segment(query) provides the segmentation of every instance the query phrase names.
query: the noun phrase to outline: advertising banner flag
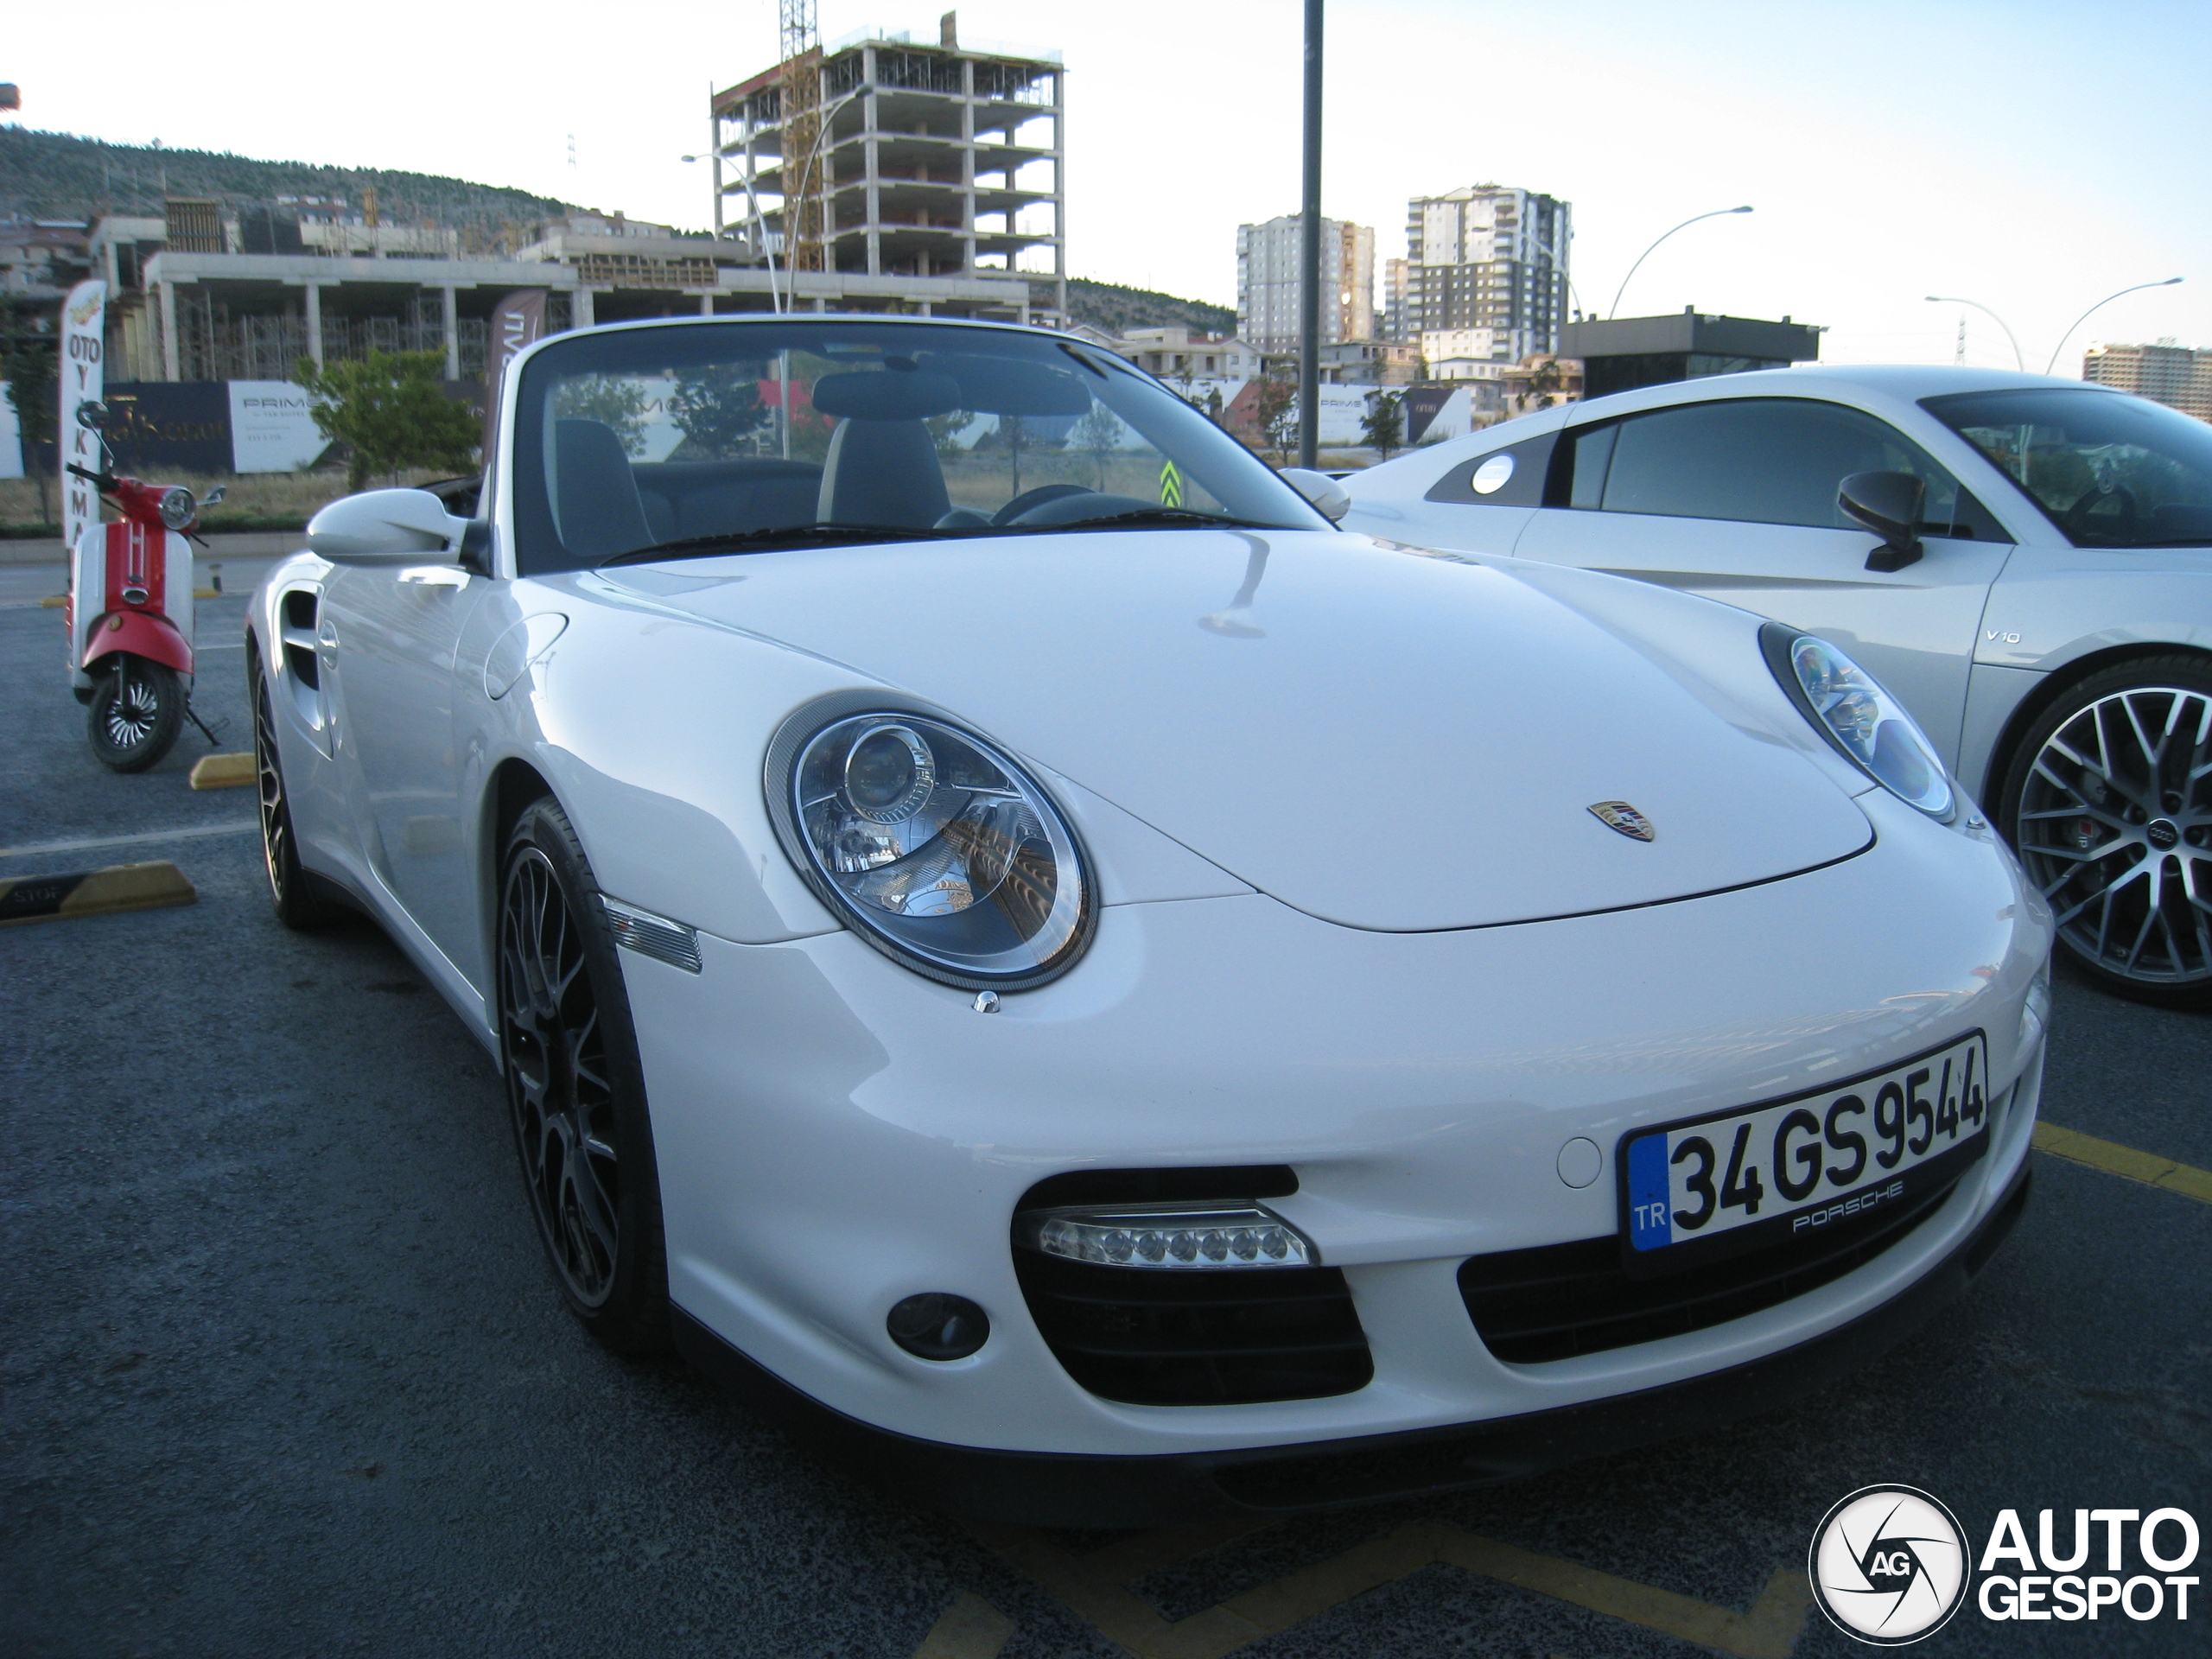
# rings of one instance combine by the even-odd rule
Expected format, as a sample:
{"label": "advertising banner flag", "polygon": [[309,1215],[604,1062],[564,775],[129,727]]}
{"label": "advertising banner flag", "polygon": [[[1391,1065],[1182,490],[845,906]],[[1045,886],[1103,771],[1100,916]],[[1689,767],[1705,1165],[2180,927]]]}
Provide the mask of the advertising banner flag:
{"label": "advertising banner flag", "polygon": [[485,410],[482,451],[486,470],[489,472],[497,437],[498,417],[506,365],[514,356],[542,337],[544,332],[548,293],[539,288],[510,292],[497,303],[489,322],[485,378]]}
{"label": "advertising banner flag", "polygon": [[62,475],[66,547],[73,550],[86,525],[99,522],[99,497],[90,484],[67,473],[69,462],[95,473],[102,470],[102,454],[94,434],[79,424],[77,416],[79,405],[101,399],[104,387],[103,344],[105,282],[92,278],[73,286],[63,307],[63,328],[60,344],[57,451],[66,467]]}
{"label": "advertising banner flag", "polygon": [[227,385],[232,469],[238,474],[298,471],[313,465],[331,444],[314,419],[312,399],[305,388],[288,381],[228,381]]}

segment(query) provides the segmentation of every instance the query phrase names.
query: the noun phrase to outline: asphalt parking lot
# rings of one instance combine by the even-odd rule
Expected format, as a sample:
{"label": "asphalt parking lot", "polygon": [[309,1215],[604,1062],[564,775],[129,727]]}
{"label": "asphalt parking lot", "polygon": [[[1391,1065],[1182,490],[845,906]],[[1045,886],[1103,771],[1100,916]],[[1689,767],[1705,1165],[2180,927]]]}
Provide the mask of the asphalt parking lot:
{"label": "asphalt parking lot", "polygon": [[[1862,1484],[1903,1482],[1942,1497],[1978,1541],[1999,1510],[2182,1507],[2212,1530],[2212,1201],[2040,1151],[2027,1217],[1969,1298],[1869,1369],[1807,1401],[1708,1435],[1456,1498],[1193,1533],[1071,1535],[982,1529],[893,1503],[810,1459],[681,1364],[627,1363],[598,1351],[566,1317],[531,1231],[493,1068],[396,950],[366,922],[296,936],[268,913],[250,789],[194,792],[186,774],[208,746],[190,728],[162,767],[126,779],[95,764],[64,680],[55,569],[0,569],[0,880],[167,857],[196,885],[196,905],[0,931],[0,1243],[10,1268],[0,1314],[0,1651],[27,1656],[444,1654],[847,1656],[853,1659],[1170,1656],[1815,1656],[1863,1651],[1811,1609],[1802,1578],[1810,1531],[1830,1505]],[[2212,1167],[2212,1019],[2118,1001],[2060,975],[2044,1121],[2199,1171]],[[1929,1654],[2202,1654],[2212,1611],[2192,1599],[2190,1621],[1991,1624],[1969,1607],[1923,1645]],[[200,711],[229,721],[224,749],[249,747],[237,596],[202,603]]]}

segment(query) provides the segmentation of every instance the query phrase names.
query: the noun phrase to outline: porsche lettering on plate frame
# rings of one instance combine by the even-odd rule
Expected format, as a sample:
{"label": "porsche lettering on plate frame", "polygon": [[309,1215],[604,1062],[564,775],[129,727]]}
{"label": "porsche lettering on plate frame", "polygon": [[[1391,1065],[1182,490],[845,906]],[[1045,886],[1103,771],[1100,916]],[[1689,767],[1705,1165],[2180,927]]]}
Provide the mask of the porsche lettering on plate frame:
{"label": "porsche lettering on plate frame", "polygon": [[1899,1210],[1952,1179],[1987,1149],[1989,1121],[1986,1040],[1980,1031],[1903,1065],[1815,1093],[1630,1135],[1621,1145],[1623,1234],[1630,1270],[1668,1270],[1799,1237],[1814,1227],[1871,1212]]}

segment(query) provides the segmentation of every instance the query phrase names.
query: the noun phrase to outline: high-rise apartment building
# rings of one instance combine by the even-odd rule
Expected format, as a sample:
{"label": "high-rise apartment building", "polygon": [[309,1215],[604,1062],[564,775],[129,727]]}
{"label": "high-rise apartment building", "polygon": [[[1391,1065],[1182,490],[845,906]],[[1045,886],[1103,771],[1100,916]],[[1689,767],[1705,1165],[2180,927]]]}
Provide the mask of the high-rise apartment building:
{"label": "high-rise apartment building", "polygon": [[1486,183],[1410,201],[1403,337],[1413,340],[1437,331],[1490,330],[1497,360],[1507,364],[1558,349],[1558,331],[1567,321],[1572,207],[1554,197]]}
{"label": "high-rise apartment building", "polygon": [[[1240,338],[1265,353],[1295,352],[1300,343],[1300,270],[1303,255],[1302,216],[1293,213],[1258,224],[1239,225],[1236,238],[1238,332]],[[1320,321],[1323,343],[1372,339],[1375,335],[1373,228],[1325,218],[1321,220],[1321,269],[1333,286],[1323,292]]]}
{"label": "high-rise apartment building", "polygon": [[1408,262],[1402,257],[1385,260],[1380,321],[1380,338],[1394,341],[1404,341],[1410,338],[1406,331],[1408,288]]}
{"label": "high-rise apartment building", "polygon": [[2181,347],[2170,337],[2151,345],[2093,345],[2084,355],[2083,380],[2151,398],[2203,421],[2212,422],[2212,350]]}

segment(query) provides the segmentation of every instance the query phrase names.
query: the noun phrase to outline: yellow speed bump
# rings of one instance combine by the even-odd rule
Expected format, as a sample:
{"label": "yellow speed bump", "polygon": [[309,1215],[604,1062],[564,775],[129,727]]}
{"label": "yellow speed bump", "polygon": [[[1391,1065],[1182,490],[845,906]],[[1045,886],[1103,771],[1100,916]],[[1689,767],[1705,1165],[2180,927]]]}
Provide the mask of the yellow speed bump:
{"label": "yellow speed bump", "polygon": [[251,785],[257,781],[257,768],[253,754],[249,753],[207,755],[196,763],[189,775],[189,784],[194,790],[201,791]]}
{"label": "yellow speed bump", "polygon": [[2178,1193],[2212,1205],[2212,1171],[2196,1168],[2157,1154],[2146,1153],[2039,1121],[2033,1130],[2032,1144],[2037,1150],[2106,1173]]}
{"label": "yellow speed bump", "polygon": [[41,921],[194,904],[197,891],[172,861],[162,861],[120,866],[89,872],[36,876],[0,880],[0,927],[22,925]]}

